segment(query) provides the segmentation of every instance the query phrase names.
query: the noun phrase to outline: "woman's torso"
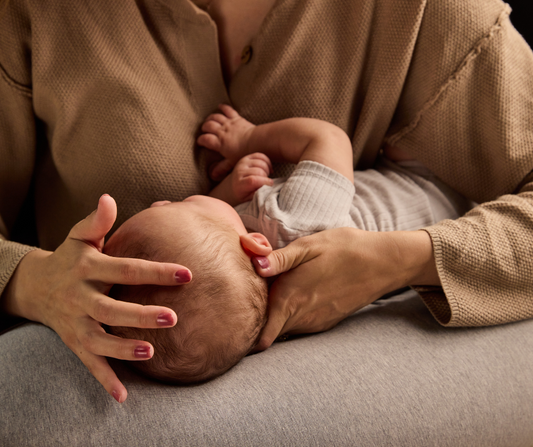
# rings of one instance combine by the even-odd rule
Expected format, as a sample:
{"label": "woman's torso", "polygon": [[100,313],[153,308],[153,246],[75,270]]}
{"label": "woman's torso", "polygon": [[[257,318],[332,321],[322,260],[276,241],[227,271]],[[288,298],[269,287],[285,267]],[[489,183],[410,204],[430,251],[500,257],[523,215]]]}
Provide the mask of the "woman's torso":
{"label": "woman's torso", "polygon": [[[119,210],[118,224],[156,200],[180,200],[193,193],[207,193],[210,187],[205,175],[206,153],[194,145],[201,121],[222,102],[230,102],[249,120],[260,123],[296,116],[308,116],[329,121],[344,129],[353,140],[354,162],[360,167],[370,167],[381,148],[395,112],[409,64],[413,37],[419,25],[422,2],[402,2],[406,19],[397,24],[386,9],[376,9],[374,3],[345,0],[333,4],[324,0],[263,0],[257,9],[254,20],[244,21],[241,16],[231,16],[233,2],[213,3],[208,10],[220,24],[217,36],[217,27],[206,12],[185,0],[153,0],[117,5],[101,0],[75,3],[57,0],[44,6],[36,2],[32,10],[33,80],[34,108],[40,123],[39,165],[36,180],[37,221],[42,245],[51,249],[62,241],[71,226],[92,211],[100,194],[108,193],[117,199]],[[250,57],[241,60],[242,48],[251,47]],[[282,167],[276,173],[284,175],[288,170]]]}

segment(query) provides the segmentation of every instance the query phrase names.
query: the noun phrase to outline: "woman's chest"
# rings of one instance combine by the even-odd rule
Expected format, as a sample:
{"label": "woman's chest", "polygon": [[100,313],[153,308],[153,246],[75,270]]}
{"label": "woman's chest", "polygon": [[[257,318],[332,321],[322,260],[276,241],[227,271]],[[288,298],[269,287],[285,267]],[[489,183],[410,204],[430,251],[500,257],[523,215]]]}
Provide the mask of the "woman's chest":
{"label": "woman's chest", "polygon": [[[262,23],[275,5],[276,0],[258,0],[254,1],[244,0],[212,0],[206,5],[206,10],[216,24],[218,31],[218,39],[221,63],[226,83],[228,84],[239,67],[248,61],[251,56],[250,44],[253,38],[260,32]],[[203,0],[195,0],[199,2]]]}

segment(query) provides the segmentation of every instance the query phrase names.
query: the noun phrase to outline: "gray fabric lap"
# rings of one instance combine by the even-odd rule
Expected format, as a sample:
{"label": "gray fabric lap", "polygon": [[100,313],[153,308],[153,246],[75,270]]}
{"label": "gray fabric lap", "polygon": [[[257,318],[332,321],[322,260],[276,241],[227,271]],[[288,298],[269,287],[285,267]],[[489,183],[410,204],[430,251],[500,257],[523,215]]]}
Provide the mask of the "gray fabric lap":
{"label": "gray fabric lap", "polygon": [[0,444],[7,446],[105,445],[120,446],[152,445],[239,446],[323,446],[327,445],[396,446],[531,446],[533,439],[533,345],[531,320],[497,327],[473,329],[444,329],[437,324],[414,292],[370,305],[329,332],[300,338],[277,344],[263,353],[248,357],[223,376],[209,383],[192,387],[169,386],[139,378],[118,362],[113,364],[129,391],[128,401],[121,405],[112,400],[79,361],[50,329],[34,324],[23,326],[0,336],[0,398],[2,405],[0,424]]}

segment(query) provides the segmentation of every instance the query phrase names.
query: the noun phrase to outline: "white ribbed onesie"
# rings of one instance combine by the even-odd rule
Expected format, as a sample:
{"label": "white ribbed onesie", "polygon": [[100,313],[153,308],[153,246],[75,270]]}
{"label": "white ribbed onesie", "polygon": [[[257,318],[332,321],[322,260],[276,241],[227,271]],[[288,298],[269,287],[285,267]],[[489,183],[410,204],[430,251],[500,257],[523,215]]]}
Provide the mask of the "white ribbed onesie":
{"label": "white ribbed onesie", "polygon": [[381,157],[374,169],[354,172],[354,186],[339,173],[319,163],[311,161],[302,161],[288,178],[275,179],[273,186],[264,186],[257,191],[251,201],[238,205],[236,209],[248,231],[263,233],[276,250],[298,238],[331,228],[350,227],[371,231],[416,230],[446,219],[456,219],[475,205],[444,184],[418,162],[410,161],[396,163]]}

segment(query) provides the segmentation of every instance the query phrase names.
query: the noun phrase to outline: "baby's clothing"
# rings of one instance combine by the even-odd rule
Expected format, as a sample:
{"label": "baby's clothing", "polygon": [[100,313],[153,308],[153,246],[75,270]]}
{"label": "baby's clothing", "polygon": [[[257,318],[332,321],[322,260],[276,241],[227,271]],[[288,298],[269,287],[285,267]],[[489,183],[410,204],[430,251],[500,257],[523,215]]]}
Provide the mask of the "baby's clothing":
{"label": "baby's clothing", "polygon": [[281,248],[298,238],[331,228],[350,227],[371,231],[417,230],[445,219],[456,219],[475,205],[444,184],[417,161],[394,162],[381,157],[374,169],[354,172],[354,184],[337,172],[319,163],[311,161],[301,161],[289,178],[275,179],[273,186],[264,186],[257,191],[251,201],[238,205],[236,209],[248,231],[261,233],[266,236],[274,248]]}

